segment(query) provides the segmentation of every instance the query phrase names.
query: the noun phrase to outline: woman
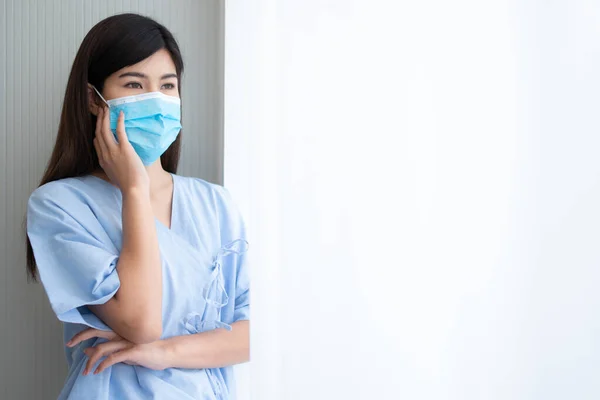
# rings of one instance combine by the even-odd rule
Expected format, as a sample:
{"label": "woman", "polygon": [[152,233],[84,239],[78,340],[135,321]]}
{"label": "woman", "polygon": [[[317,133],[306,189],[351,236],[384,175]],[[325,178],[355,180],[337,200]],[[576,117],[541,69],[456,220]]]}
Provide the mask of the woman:
{"label": "woman", "polygon": [[176,176],[180,147],[180,94],[183,63],[177,43],[167,28],[148,18],[130,13],[106,18],[91,29],[83,41],[75,59],[67,85],[56,143],[40,187],[30,196],[27,213],[28,271],[34,279],[39,275],[56,315],[64,324],[64,337],[69,373],[59,399],[232,399],[234,384],[231,365],[249,360],[249,279],[244,254],[246,246],[244,222],[226,189],[199,179]]}

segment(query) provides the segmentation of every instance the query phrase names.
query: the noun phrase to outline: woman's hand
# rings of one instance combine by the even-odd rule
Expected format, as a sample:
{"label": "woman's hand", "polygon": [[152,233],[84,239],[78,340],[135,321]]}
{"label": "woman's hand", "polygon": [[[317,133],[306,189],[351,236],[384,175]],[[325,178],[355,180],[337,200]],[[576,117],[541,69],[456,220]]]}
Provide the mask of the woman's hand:
{"label": "woman's hand", "polygon": [[96,135],[93,141],[98,157],[100,165],[111,181],[119,187],[122,192],[137,188],[145,191],[144,193],[149,192],[149,178],[146,170],[141,160],[128,140],[125,130],[124,121],[124,115],[122,110],[119,115],[117,125],[117,132],[118,144],[110,128],[110,111],[103,106],[99,111],[97,118]]}
{"label": "woman's hand", "polygon": [[96,374],[117,363],[122,362],[131,365],[137,365],[156,370],[162,370],[167,368],[166,361],[166,352],[165,347],[160,340],[152,343],[137,345],[124,339],[117,334],[111,331],[103,331],[91,328],[88,328],[75,335],[67,344],[68,347],[72,347],[83,341],[96,337],[101,338],[108,339],[109,341],[85,349],[84,352],[88,357],[88,361],[82,375],[88,375],[91,371],[93,367],[102,357],[107,357],[98,366],[94,372]]}

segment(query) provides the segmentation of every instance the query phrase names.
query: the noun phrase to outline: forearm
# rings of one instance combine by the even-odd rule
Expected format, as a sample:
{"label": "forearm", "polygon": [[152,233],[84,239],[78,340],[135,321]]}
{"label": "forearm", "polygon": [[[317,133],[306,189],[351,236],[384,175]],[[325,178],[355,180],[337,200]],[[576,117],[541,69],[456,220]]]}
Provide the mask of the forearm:
{"label": "forearm", "polygon": [[146,315],[151,312],[152,315],[160,317],[162,313],[162,275],[160,255],[154,215],[148,194],[130,190],[123,194],[123,244],[117,268],[122,288],[117,292],[117,299],[130,309]]}
{"label": "forearm", "polygon": [[160,342],[164,351],[165,363],[168,368],[187,368],[191,369],[212,368],[217,368],[241,363],[249,361],[249,321],[239,321],[231,325],[233,330],[218,329],[190,335],[171,337]]}
{"label": "forearm", "polygon": [[123,235],[123,243],[117,267],[120,283],[120,288],[112,299],[102,306],[96,306],[93,310],[102,320],[121,336],[138,343],[156,340],[160,337],[162,324],[162,275],[160,255],[153,211],[148,194],[134,189],[123,193],[123,208],[122,213]]}

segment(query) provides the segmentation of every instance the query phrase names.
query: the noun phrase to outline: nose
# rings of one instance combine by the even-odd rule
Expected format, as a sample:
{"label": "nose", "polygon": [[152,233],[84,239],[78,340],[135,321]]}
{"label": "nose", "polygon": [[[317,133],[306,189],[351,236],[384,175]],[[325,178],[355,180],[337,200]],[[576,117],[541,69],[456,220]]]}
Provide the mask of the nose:
{"label": "nose", "polygon": [[147,87],[147,92],[156,92],[160,91],[161,84],[160,83],[160,82],[151,81]]}

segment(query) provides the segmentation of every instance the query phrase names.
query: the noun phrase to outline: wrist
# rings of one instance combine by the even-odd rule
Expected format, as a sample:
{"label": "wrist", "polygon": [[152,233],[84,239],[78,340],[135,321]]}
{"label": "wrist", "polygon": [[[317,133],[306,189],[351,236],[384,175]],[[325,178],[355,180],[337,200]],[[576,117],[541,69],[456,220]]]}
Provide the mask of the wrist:
{"label": "wrist", "polygon": [[160,363],[163,369],[171,368],[175,367],[175,354],[174,356],[175,351],[174,346],[172,341],[168,339],[165,339],[154,342],[157,347]]}
{"label": "wrist", "polygon": [[121,189],[122,195],[124,200],[149,200],[149,188],[145,188],[141,186],[129,186]]}

